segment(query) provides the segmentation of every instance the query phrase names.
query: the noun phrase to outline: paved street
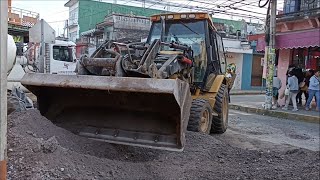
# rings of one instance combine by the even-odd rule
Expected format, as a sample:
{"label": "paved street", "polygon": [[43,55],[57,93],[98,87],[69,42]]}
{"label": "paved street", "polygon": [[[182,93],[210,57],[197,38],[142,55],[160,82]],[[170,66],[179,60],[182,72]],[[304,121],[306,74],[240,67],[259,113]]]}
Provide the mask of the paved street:
{"label": "paved street", "polygon": [[310,123],[292,120],[282,119],[265,116],[258,115],[245,113],[240,111],[230,110],[230,119],[229,128],[227,132],[219,138],[223,139],[225,137],[229,139],[249,137],[248,141],[240,143],[249,148],[256,148],[256,146],[264,142],[270,142],[281,147],[281,145],[288,145],[301,148],[304,148],[315,151],[319,151],[320,145],[319,135],[320,133],[320,125],[315,123]]}

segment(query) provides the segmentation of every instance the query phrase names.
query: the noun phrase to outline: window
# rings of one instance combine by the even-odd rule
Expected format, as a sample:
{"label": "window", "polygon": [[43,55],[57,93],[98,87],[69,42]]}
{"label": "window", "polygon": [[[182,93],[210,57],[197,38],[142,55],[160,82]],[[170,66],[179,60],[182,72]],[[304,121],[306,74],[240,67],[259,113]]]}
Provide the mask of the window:
{"label": "window", "polygon": [[97,35],[97,45],[95,46],[99,47],[102,43],[103,45],[104,40],[103,35],[99,35],[98,37]]}
{"label": "window", "polygon": [[[193,51],[194,55],[194,60],[195,72],[194,76],[195,78],[195,82],[203,82],[203,81],[207,67],[207,55],[205,39],[205,21],[168,21],[165,25],[165,31],[163,36],[163,41],[169,43],[173,41],[174,42],[182,45],[186,45],[191,47]],[[153,23],[151,30],[151,34],[147,42],[151,44],[155,39],[160,39],[162,27],[162,23]],[[169,51],[179,51],[166,46],[162,46],[162,50]]]}
{"label": "window", "polygon": [[300,4],[298,0],[285,0],[284,7],[284,13],[289,13],[296,12],[300,10]]}
{"label": "window", "polygon": [[73,60],[71,55],[71,51],[69,51],[69,48],[65,46],[53,46],[53,59],[59,61],[72,62]]}
{"label": "window", "polygon": [[[205,51],[205,28],[204,21],[190,22],[183,22],[179,21],[181,22],[166,22],[165,26],[164,41],[167,42],[171,42],[173,41],[177,43],[186,45],[191,46],[194,52],[194,57],[200,56],[201,51]],[[152,28],[151,31],[151,35],[147,42],[151,44],[155,39],[160,39],[162,26],[161,28],[161,23],[154,23]]]}
{"label": "window", "polygon": [[224,51],[223,44],[221,36],[217,35],[216,34],[217,38],[217,42],[218,50],[219,57],[221,61],[225,61],[225,56]]}
{"label": "window", "polygon": [[78,8],[75,8],[75,9],[69,12],[69,25],[77,24],[78,18]]}

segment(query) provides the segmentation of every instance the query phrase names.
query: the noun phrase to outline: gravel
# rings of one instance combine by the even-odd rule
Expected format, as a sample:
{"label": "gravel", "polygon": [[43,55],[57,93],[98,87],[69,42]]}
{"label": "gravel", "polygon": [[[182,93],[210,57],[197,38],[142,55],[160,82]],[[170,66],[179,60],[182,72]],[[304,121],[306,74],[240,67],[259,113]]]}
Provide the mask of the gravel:
{"label": "gravel", "polygon": [[[256,149],[251,149],[241,145],[235,145],[232,138],[223,139],[223,135],[205,135],[198,133],[187,132],[187,145],[183,152],[172,152],[112,144],[95,141],[80,137],[66,130],[56,126],[50,121],[45,118],[36,110],[30,110],[25,112],[13,113],[8,118],[8,179],[74,179],[160,179],[258,179],[300,179],[319,180],[320,162],[319,151],[313,151],[293,147],[287,148],[266,144]],[[242,139],[243,144],[250,140]]]}

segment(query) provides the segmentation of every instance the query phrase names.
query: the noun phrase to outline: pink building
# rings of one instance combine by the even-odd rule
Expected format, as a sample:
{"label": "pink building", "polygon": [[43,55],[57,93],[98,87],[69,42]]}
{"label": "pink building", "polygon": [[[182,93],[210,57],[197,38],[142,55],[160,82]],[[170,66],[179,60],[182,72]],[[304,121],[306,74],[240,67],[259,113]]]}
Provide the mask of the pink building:
{"label": "pink building", "polygon": [[[315,4],[309,4],[306,6],[306,2],[302,1],[298,4],[296,4],[288,13],[288,7],[286,6],[286,2],[291,0],[285,0],[285,14],[281,14],[277,15],[277,23],[276,30],[277,28],[276,41],[276,49],[277,55],[276,64],[278,71],[278,77],[282,80],[283,84],[281,92],[284,90],[286,83],[286,73],[288,69],[289,65],[295,65],[301,68],[306,69],[320,69],[320,0],[314,0]],[[265,41],[264,36],[258,40],[257,51],[264,51],[265,47]],[[279,103],[284,106],[284,99],[281,99]]]}

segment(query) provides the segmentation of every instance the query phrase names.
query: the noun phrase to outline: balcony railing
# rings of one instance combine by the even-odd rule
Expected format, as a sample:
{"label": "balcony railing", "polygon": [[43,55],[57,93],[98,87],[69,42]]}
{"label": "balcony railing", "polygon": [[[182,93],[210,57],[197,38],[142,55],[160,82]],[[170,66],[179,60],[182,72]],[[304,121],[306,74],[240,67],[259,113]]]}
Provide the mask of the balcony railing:
{"label": "balcony railing", "polygon": [[291,19],[299,19],[309,17],[320,17],[320,7],[318,8],[309,9],[305,10],[302,10],[294,12],[282,14],[277,15],[277,21],[281,21]]}
{"label": "balcony railing", "polygon": [[31,11],[22,9],[13,7],[8,7],[8,23],[11,24],[18,25],[22,26],[31,27],[36,24],[36,23],[39,19],[39,13],[38,13]]}

